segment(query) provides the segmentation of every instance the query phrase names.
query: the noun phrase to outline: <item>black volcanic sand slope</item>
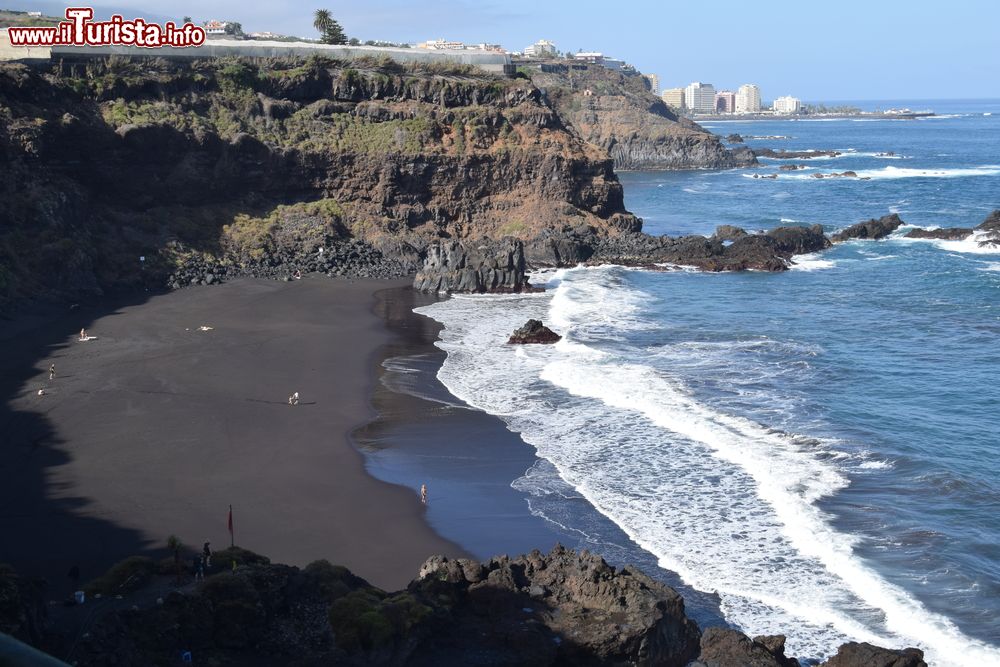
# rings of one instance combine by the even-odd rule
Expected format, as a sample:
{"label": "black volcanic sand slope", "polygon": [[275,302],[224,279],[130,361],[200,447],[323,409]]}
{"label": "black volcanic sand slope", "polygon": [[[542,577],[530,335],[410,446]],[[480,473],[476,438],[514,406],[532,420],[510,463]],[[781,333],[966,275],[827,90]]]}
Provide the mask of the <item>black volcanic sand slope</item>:
{"label": "black volcanic sand slope", "polygon": [[[67,573],[76,564],[86,581],[128,554],[166,556],[166,538],[173,533],[191,545],[228,543],[227,508],[234,504],[237,542],[301,565],[320,557],[332,557],[382,586],[402,586],[429,553],[464,553],[428,529],[418,497],[408,490],[374,480],[364,472],[362,459],[349,442],[349,432],[369,415],[370,356],[387,337],[371,310],[374,291],[394,283],[309,278],[291,283],[257,280],[234,281],[220,287],[191,290],[73,310],[58,318],[5,325],[0,364],[4,395],[0,457],[0,562],[10,562],[26,575],[47,577],[52,598],[64,598],[72,589]],[[301,404],[289,407],[286,397],[299,391]],[[97,339],[77,341],[81,326]],[[48,381],[47,367],[56,364],[56,378]]]}

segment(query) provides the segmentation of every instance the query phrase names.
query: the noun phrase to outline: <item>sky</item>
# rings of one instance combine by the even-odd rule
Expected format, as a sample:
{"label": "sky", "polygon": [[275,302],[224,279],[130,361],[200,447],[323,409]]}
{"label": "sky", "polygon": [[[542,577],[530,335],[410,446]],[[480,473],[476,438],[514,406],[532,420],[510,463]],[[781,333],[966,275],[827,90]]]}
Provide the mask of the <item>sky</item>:
{"label": "sky", "polygon": [[[643,72],[659,74],[662,87],[682,86],[696,80],[714,84],[717,89],[734,89],[744,83],[758,83],[766,100],[789,94],[813,102],[849,100],[1000,98],[1000,0],[953,0],[944,3],[925,0],[836,0],[830,3],[807,0],[717,0],[709,4],[694,1],[564,0],[367,0],[348,2],[330,0],[254,3],[238,0],[111,0],[127,17],[193,17],[197,22],[211,18],[240,21],[247,32],[261,30],[313,37],[312,12],[319,8],[329,9],[351,37],[413,43],[439,37],[471,43],[499,43],[510,50],[519,50],[541,38],[552,40],[560,51],[599,51],[631,63]],[[64,6],[53,0],[0,0],[0,6],[51,11]]]}

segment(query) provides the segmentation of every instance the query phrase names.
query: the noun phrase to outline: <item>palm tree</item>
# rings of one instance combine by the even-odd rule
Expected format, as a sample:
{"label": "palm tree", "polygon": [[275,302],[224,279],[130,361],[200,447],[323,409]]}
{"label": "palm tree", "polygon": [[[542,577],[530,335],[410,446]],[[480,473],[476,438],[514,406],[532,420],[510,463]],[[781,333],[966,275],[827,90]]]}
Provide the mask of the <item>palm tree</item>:
{"label": "palm tree", "polygon": [[329,10],[321,9],[315,11],[314,16],[314,26],[321,34],[320,41],[325,44],[334,44],[338,45],[347,43],[347,38],[342,28],[338,22],[332,18]]}
{"label": "palm tree", "polygon": [[330,26],[333,21],[331,14],[329,10],[319,9],[314,12],[314,27],[321,35],[325,35]]}

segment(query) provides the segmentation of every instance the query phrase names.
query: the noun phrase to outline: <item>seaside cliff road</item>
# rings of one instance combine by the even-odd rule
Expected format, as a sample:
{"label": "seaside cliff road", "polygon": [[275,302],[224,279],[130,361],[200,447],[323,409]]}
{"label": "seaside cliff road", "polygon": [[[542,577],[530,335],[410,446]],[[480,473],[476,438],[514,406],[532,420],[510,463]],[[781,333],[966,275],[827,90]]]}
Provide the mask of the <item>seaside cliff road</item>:
{"label": "seaside cliff road", "polygon": [[[376,481],[364,473],[362,457],[350,444],[348,433],[370,414],[368,396],[373,352],[387,337],[371,309],[375,290],[397,284],[387,281],[336,281],[308,278],[290,283],[244,279],[208,289],[184,290],[151,298],[145,303],[95,312],[82,307],[43,325],[0,332],[4,345],[0,359],[6,403],[0,466],[0,532],[0,562],[9,562],[25,574],[47,576],[53,597],[69,591],[68,570],[78,564],[84,581],[96,576],[127,553],[162,554],[167,536],[174,534],[189,544],[228,545],[227,509],[234,506],[236,543],[300,565],[322,557],[343,564],[380,587],[403,586],[429,553],[462,554],[457,547],[435,535],[422,519],[422,506],[410,490]],[[300,393],[301,404],[292,408],[285,400],[292,392]],[[97,340],[77,341],[81,325]],[[56,363],[56,379],[48,382],[48,364]]]}

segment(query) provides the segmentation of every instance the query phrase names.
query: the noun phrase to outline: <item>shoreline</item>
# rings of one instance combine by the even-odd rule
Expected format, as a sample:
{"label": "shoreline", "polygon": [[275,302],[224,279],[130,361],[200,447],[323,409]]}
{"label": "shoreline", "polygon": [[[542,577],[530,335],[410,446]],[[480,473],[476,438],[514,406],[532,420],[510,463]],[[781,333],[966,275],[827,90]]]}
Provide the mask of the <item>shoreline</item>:
{"label": "shoreline", "polygon": [[[427,480],[429,495],[426,519],[438,534],[471,553],[475,559],[487,560],[499,554],[527,553],[536,548],[545,554],[557,541],[568,548],[596,552],[615,567],[631,566],[678,591],[685,600],[686,613],[702,627],[733,627],[722,615],[718,596],[691,588],[675,573],[660,567],[655,556],[635,544],[622,530],[574,490],[559,494],[559,501],[548,501],[511,486],[535,465],[550,465],[499,418],[471,407],[450,393],[436,376],[447,355],[434,344],[443,325],[427,316],[413,312],[413,308],[443,299],[404,288],[379,291],[376,309],[394,338],[380,349],[372,401],[378,416],[352,434],[366,458],[366,472],[378,479],[411,487],[416,495],[422,480]],[[559,502],[575,522],[565,526],[545,517],[545,502]]]}
{"label": "shoreline", "polygon": [[[390,337],[372,310],[372,294],[405,281],[307,279],[291,283],[246,279],[215,286],[122,300],[71,310],[53,320],[9,324],[1,330],[5,436],[0,461],[1,530],[9,536],[0,547],[0,559],[26,575],[47,577],[50,597],[57,599],[72,588],[66,573],[77,564],[84,582],[100,575],[113,564],[130,555],[167,556],[166,537],[176,533],[193,552],[208,540],[216,550],[228,545],[227,510],[233,503],[236,544],[299,567],[319,558],[343,565],[378,586],[390,589],[406,585],[429,555],[463,556],[466,552],[436,534],[424,519],[424,507],[410,490],[374,479],[365,472],[363,456],[353,445],[349,434],[372,417],[373,355]],[[98,339],[84,343],[75,340],[81,324]],[[284,399],[297,390],[303,403],[292,409]],[[52,362],[58,367],[55,380],[49,383],[45,371]]]}

